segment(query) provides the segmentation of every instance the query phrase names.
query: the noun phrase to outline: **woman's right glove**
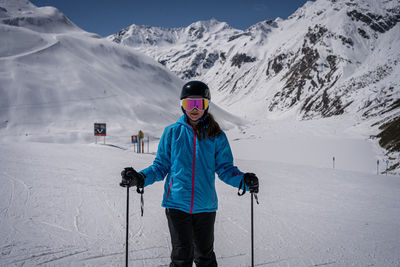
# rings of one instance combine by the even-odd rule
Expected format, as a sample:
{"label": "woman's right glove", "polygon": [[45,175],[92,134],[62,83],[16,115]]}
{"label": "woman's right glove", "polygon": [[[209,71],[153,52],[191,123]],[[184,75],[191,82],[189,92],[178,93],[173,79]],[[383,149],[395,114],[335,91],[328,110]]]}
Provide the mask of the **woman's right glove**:
{"label": "woman's right glove", "polygon": [[249,189],[250,193],[258,193],[259,191],[259,182],[257,176],[253,173],[245,173],[243,177],[244,181],[244,182]]}
{"label": "woman's right glove", "polygon": [[121,173],[122,181],[120,184],[121,186],[128,187],[136,186],[140,188],[142,188],[144,184],[144,179],[143,175],[139,173],[134,169],[131,167],[126,167]]}

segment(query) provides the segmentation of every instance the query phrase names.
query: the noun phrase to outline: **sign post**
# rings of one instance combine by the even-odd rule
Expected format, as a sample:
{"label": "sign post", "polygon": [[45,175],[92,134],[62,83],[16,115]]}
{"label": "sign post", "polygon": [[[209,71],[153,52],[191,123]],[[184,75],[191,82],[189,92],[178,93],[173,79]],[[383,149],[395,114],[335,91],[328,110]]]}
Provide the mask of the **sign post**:
{"label": "sign post", "polygon": [[131,141],[134,146],[134,152],[137,152],[138,136],[136,135],[132,135],[131,137]]}
{"label": "sign post", "polygon": [[104,143],[105,145],[106,128],[106,123],[94,123],[94,134],[96,138],[96,145],[97,143],[97,136],[104,136]]}
{"label": "sign post", "polygon": [[386,177],[388,173],[388,170],[389,160],[386,160]]}
{"label": "sign post", "polygon": [[141,129],[140,131],[139,129],[138,136],[138,153],[144,153],[143,148],[143,144],[142,144],[143,142],[144,134]]}
{"label": "sign post", "polygon": [[378,158],[377,163],[377,175],[379,175],[379,164],[380,162]]}

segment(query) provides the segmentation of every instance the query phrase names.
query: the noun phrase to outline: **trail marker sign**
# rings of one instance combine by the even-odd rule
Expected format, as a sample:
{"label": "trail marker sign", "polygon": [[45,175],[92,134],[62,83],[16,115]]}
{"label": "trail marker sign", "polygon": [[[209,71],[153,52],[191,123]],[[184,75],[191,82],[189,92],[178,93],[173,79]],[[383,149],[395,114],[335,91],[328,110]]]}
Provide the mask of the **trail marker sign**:
{"label": "trail marker sign", "polygon": [[97,136],[106,136],[106,123],[94,123],[94,135]]}
{"label": "trail marker sign", "polygon": [[96,137],[95,140],[96,145],[97,143],[97,136],[104,136],[104,143],[105,145],[106,131],[106,123],[94,123],[94,136]]}

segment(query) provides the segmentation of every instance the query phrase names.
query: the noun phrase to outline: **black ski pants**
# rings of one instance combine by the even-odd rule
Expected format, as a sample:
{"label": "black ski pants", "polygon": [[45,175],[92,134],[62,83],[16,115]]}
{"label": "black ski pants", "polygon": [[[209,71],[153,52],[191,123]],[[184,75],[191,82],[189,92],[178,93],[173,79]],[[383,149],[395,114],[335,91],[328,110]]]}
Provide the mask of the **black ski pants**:
{"label": "black ski pants", "polygon": [[186,213],[179,210],[166,208],[166,213],[171,239],[172,247],[170,267],[193,267],[193,260],[197,267],[216,267],[217,263],[213,247],[214,239],[214,227],[216,212],[209,212],[193,214]]}

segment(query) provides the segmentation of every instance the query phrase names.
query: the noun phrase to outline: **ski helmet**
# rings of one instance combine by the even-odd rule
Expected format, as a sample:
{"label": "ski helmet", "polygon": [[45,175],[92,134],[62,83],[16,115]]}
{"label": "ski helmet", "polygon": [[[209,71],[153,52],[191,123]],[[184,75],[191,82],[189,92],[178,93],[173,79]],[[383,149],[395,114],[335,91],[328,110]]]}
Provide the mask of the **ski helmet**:
{"label": "ski helmet", "polygon": [[204,83],[200,81],[189,81],[191,82],[187,82],[182,88],[180,98],[181,100],[188,97],[189,96],[193,95],[198,96],[200,96],[209,100],[211,99],[210,91],[207,85]]}

